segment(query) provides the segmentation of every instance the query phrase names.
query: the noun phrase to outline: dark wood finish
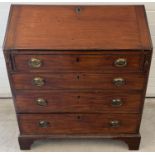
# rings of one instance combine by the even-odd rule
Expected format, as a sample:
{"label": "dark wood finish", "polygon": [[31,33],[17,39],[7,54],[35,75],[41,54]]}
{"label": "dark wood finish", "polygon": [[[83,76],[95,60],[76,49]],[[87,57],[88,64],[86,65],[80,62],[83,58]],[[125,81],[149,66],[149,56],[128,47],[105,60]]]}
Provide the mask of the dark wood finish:
{"label": "dark wood finish", "polygon": [[141,138],[140,134],[139,134],[132,136],[133,135],[129,136],[117,137],[112,138],[117,140],[119,140],[117,139],[124,141],[128,146],[130,151],[131,150],[139,150],[139,149]]}
{"label": "dark wood finish", "polygon": [[[118,90],[131,89],[140,90],[144,88],[145,76],[144,78],[143,74],[130,74],[132,75],[124,74],[101,74],[73,73],[61,73],[57,74],[29,74],[31,75],[25,74],[14,74],[12,75],[12,79],[15,89],[31,89],[35,90],[58,89],[113,89]],[[33,79],[36,77],[42,77],[45,83],[43,86],[39,87],[33,84]],[[125,80],[125,84],[122,84],[124,85],[118,87],[113,83],[113,79],[117,78],[120,77],[124,79]]]}
{"label": "dark wood finish", "polygon": [[38,136],[34,135],[20,135],[18,139],[19,139],[20,148],[23,150],[29,150],[31,149],[31,145],[32,145],[34,141],[38,140],[51,139],[51,140],[54,139],[60,139],[67,138],[74,139],[72,138],[80,139],[85,138],[90,139],[94,138],[92,139],[107,139],[111,138],[111,139],[124,141],[128,146],[129,148],[129,150],[138,150],[139,148],[141,138],[140,134],[125,134],[109,135],[106,134],[105,136],[104,134],[100,135],[95,134],[94,136],[93,133],[90,137],[90,135],[36,135]]}
{"label": "dark wood finish", "polygon": [[[48,135],[53,134],[100,134],[104,134],[131,133],[136,133],[138,128],[139,128],[139,115],[133,114],[107,114],[109,115],[103,114],[19,114],[18,117],[20,130],[21,134],[30,135],[28,134],[32,135],[37,134],[35,135],[44,134]],[[116,120],[120,121],[120,125],[117,127],[113,127],[109,124],[112,120]],[[46,121],[50,124],[46,127],[40,127],[39,124],[40,121]]]}
{"label": "dark wood finish", "polygon": [[[106,49],[110,50],[117,49],[140,49],[140,50],[144,49],[149,50],[152,48],[148,29],[146,22],[143,6],[79,6],[27,6],[19,5],[21,6],[14,5],[12,7],[11,16],[6,37],[6,41],[4,45],[4,50],[15,49],[59,49],[63,50],[68,49]],[[81,10],[78,14],[75,10],[79,7]]]}
{"label": "dark wood finish", "polygon": [[[18,93],[15,98],[17,111],[20,113],[46,113],[55,112],[53,113],[60,112],[71,112],[69,113],[76,112],[90,112],[95,113],[93,112],[102,113],[139,113],[140,111],[141,103],[141,99],[142,95],[138,92],[126,92],[104,91],[75,91],[77,92],[69,91],[46,91],[34,92],[30,92]],[[43,106],[38,105],[35,101],[39,98],[43,98],[47,101],[47,105]],[[112,105],[112,100],[114,99],[121,99],[123,103],[119,106],[120,105],[116,106]]]}
{"label": "dark wood finish", "polygon": [[[122,140],[128,144],[130,150],[135,150],[139,149],[140,139],[139,129],[141,120],[148,78],[152,53],[152,46],[144,6],[54,6],[12,5],[10,11],[8,23],[3,49],[11,88],[18,120],[20,130],[19,143],[21,149],[29,149],[35,140],[58,138],[109,138],[117,140]],[[36,68],[32,68],[32,63],[28,62],[30,58],[40,58],[36,61],[43,64]],[[112,102],[119,103],[121,98],[123,102],[122,106],[112,107],[111,102],[113,98],[118,99]],[[116,59],[123,58],[120,64],[124,62],[124,67],[118,67],[114,66]],[[39,103],[47,105],[45,106],[39,106],[34,102],[39,96]],[[114,77],[117,84],[123,83],[123,86],[115,86],[113,82]],[[43,86],[34,86],[34,77],[41,77],[35,80],[35,83]]]}
{"label": "dark wood finish", "polygon": [[[117,71],[117,72],[129,70],[127,71],[142,71],[143,69],[141,64],[143,63],[144,57],[140,52],[133,52],[134,56],[127,52],[125,52],[122,54],[115,52],[112,53],[114,54],[109,55],[108,52],[101,55],[91,54],[93,55],[87,54],[71,54],[51,55],[52,53],[49,55],[36,55],[34,51],[34,54],[33,54],[25,55],[24,56],[20,54],[14,56],[15,62],[15,70],[20,72],[24,71],[25,72],[29,71],[40,72],[95,72],[99,71],[102,72]],[[28,65],[28,61],[29,62],[31,58],[36,58],[40,60],[41,60],[42,64],[39,68],[33,68]],[[118,67],[114,65],[115,61],[120,58],[123,58],[127,60],[127,65],[123,67]]]}
{"label": "dark wood finish", "polygon": [[28,138],[20,136],[18,138],[19,145],[21,150],[30,150],[31,148],[31,146],[36,139],[32,138]]}

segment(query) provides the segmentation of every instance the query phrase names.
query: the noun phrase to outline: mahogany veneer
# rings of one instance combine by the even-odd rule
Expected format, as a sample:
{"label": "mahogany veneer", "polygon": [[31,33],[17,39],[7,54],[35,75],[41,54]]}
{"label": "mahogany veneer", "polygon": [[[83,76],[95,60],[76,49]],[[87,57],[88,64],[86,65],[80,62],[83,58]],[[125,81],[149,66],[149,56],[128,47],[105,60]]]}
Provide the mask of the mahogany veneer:
{"label": "mahogany veneer", "polygon": [[143,108],[152,53],[152,46],[144,6],[68,6],[12,5],[10,12],[4,45],[4,53],[12,92],[14,100],[20,132],[19,138],[20,149],[30,149],[31,145],[35,140],[59,138],[110,138],[116,140],[122,140],[128,144],[130,150],[138,150],[141,137],[139,131]]}

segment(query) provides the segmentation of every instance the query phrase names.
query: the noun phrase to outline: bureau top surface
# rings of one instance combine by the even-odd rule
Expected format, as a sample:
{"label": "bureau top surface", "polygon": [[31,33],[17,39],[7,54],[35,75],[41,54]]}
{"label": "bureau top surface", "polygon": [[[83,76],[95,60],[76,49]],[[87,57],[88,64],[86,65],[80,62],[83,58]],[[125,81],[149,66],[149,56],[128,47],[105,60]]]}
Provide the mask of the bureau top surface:
{"label": "bureau top surface", "polygon": [[43,50],[129,50],[152,50],[151,40],[145,13],[145,10],[143,6],[76,6],[53,6],[49,5],[45,6],[37,5],[12,5],[10,11],[8,23],[4,44],[4,50],[22,49],[27,50],[32,50],[36,49]]}

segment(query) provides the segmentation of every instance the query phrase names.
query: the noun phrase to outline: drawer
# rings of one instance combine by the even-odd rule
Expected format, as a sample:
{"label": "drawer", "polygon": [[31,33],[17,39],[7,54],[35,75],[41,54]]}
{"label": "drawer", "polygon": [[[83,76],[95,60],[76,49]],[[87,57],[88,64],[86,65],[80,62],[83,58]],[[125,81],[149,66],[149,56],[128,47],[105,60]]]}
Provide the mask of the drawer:
{"label": "drawer", "polygon": [[59,134],[107,134],[115,134],[122,133],[120,134],[127,133],[135,133],[138,131],[140,119],[140,116],[135,114],[115,114],[111,115],[101,114],[18,114],[18,117],[20,129],[21,134],[30,135],[37,135],[42,134],[46,135]]}
{"label": "drawer", "polygon": [[38,92],[31,91],[27,92],[22,93],[22,92],[17,93],[15,98],[16,102],[16,108],[17,112],[26,113],[40,113],[61,112],[83,112],[88,113],[86,112],[97,113],[95,112],[102,113],[136,113],[140,112],[142,100],[141,101],[142,96],[140,93],[134,92],[125,92],[103,91],[83,91],[69,92],[63,91],[65,92],[59,91],[46,91]]}
{"label": "drawer", "polygon": [[113,89],[117,90],[126,89],[135,89],[139,90],[144,88],[145,83],[145,79],[144,75],[140,74],[99,74],[75,73],[54,74],[49,74],[45,73],[47,74],[13,74],[12,77],[13,82],[15,89],[30,89],[37,90],[58,89],[107,89]]}
{"label": "drawer", "polygon": [[[82,54],[61,54],[37,55],[35,51],[34,54],[28,55],[22,55],[18,54],[14,56],[15,67],[16,71],[24,71],[45,72],[80,72],[94,72],[98,71],[103,72],[109,72],[110,70],[115,71],[142,71],[143,67],[143,63],[144,55],[137,52],[120,54],[121,53],[114,52],[111,54]],[[103,53],[107,53],[109,52],[105,52]]]}

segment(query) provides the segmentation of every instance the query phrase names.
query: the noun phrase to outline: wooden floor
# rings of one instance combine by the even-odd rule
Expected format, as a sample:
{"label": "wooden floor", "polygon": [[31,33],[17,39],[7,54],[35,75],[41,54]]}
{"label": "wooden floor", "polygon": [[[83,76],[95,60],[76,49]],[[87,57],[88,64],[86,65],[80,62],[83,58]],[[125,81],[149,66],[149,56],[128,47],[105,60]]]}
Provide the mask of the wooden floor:
{"label": "wooden floor", "polygon": [[[117,152],[122,151],[128,151],[127,147],[124,143],[120,141],[106,140],[89,140],[85,139],[79,140],[69,140],[65,139],[67,140],[56,140],[36,141],[32,146],[31,152],[32,151],[43,151],[56,152],[56,151],[60,152],[64,152],[68,151],[70,152],[74,151],[77,152],[86,151],[90,152],[101,151],[113,151]],[[0,152],[4,151],[7,152],[16,151],[20,151],[18,144],[17,137],[19,133],[18,127],[17,125],[15,113],[12,101],[11,99],[1,99],[0,102]],[[141,129],[140,129],[142,137],[142,139],[139,152],[140,151],[155,151],[155,103],[155,99],[146,99],[146,101],[144,109],[144,113],[142,121]]]}

